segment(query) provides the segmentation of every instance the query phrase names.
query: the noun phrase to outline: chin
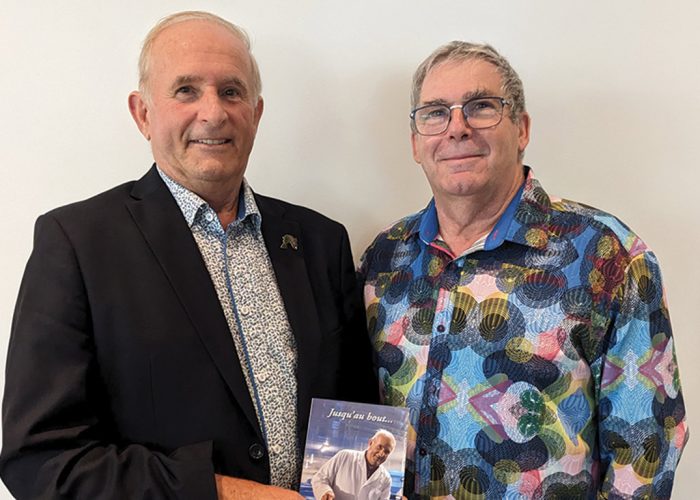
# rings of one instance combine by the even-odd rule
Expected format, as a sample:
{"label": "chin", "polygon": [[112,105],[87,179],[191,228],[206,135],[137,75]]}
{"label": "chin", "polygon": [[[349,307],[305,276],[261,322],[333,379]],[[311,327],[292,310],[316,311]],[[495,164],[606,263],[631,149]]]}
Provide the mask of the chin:
{"label": "chin", "polygon": [[478,191],[478,185],[473,182],[460,181],[462,182],[455,182],[451,183],[443,189],[446,194],[456,196],[470,195]]}
{"label": "chin", "polygon": [[208,163],[198,165],[198,170],[203,179],[212,180],[225,180],[236,176],[238,169],[232,167],[232,166],[224,164],[220,162],[206,162]]}

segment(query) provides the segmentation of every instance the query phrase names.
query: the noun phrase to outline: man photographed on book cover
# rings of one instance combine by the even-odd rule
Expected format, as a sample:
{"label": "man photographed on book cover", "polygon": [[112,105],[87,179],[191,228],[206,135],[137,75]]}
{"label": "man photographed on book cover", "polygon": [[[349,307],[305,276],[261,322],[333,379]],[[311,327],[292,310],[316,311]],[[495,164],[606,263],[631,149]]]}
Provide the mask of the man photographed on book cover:
{"label": "man photographed on book cover", "polygon": [[388,500],[391,493],[391,476],[383,465],[396,446],[396,441],[392,433],[381,428],[370,438],[366,449],[361,451],[353,450],[340,450],[334,456],[321,466],[311,481],[314,495],[317,500]]}

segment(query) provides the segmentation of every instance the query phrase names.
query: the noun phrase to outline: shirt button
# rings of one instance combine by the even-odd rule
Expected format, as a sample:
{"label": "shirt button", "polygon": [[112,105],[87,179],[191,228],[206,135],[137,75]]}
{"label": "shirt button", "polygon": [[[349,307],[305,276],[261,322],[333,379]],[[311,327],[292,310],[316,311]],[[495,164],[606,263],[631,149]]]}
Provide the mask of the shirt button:
{"label": "shirt button", "polygon": [[420,456],[426,456],[427,454],[427,450],[424,448],[420,448],[419,451]]}
{"label": "shirt button", "polygon": [[282,449],[281,445],[277,444],[276,444],[271,447],[271,451],[275,454],[278,455],[281,453]]}
{"label": "shirt button", "polygon": [[445,331],[445,326],[442,324],[441,324],[437,326],[437,331],[441,333]]}
{"label": "shirt button", "polygon": [[206,212],[204,216],[207,221],[210,222],[215,218],[211,212]]}
{"label": "shirt button", "polygon": [[249,456],[254,460],[258,460],[262,459],[264,455],[264,451],[263,447],[259,444],[258,443],[254,443],[249,447],[248,452]]}
{"label": "shirt button", "polygon": [[261,382],[265,382],[269,377],[269,371],[266,369],[262,369],[264,370],[261,370],[258,376],[258,378]]}
{"label": "shirt button", "polygon": [[250,308],[247,306],[242,306],[240,309],[241,314],[244,316],[246,316],[250,314]]}

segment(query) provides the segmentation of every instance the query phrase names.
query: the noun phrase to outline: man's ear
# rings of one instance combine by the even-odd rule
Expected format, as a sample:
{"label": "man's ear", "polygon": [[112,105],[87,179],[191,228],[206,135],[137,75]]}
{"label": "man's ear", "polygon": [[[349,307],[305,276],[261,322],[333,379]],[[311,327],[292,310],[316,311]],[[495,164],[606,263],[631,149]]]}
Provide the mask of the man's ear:
{"label": "man's ear", "polygon": [[148,107],[142,94],[138,91],[132,91],[128,97],[128,105],[131,115],[140,131],[145,138],[150,141],[150,124],[149,120]]}
{"label": "man's ear", "polygon": [[256,104],[254,114],[255,112],[255,119],[254,117],[255,122],[256,130],[258,126],[263,113],[264,107],[264,102],[262,96],[259,96]]}
{"label": "man's ear", "polygon": [[523,112],[520,117],[518,125],[519,129],[518,150],[521,155],[524,153],[525,149],[529,142],[531,120],[529,115],[527,112]]}
{"label": "man's ear", "polygon": [[410,137],[411,142],[412,154],[413,158],[416,163],[421,164],[421,159],[419,155],[418,150],[417,141],[419,140],[418,135],[414,132],[412,130]]}

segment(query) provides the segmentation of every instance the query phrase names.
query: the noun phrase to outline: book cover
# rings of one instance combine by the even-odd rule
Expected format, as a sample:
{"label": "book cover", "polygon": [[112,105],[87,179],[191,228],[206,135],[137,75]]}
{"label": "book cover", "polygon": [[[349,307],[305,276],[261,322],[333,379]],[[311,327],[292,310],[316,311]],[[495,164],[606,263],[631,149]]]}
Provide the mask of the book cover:
{"label": "book cover", "polygon": [[402,499],[408,423],[408,410],[404,408],[314,398],[312,402],[301,481],[300,492],[306,499],[319,500],[327,498],[338,500],[389,500]]}

